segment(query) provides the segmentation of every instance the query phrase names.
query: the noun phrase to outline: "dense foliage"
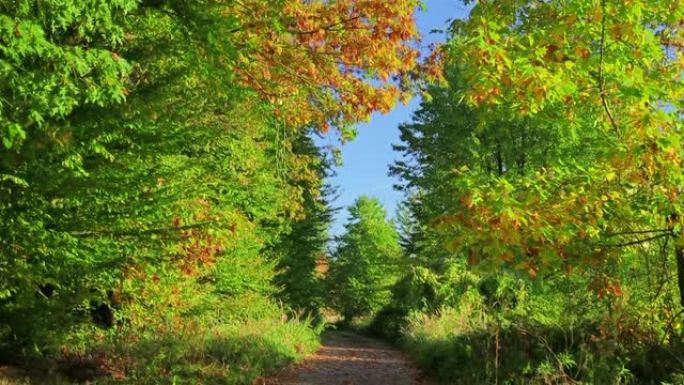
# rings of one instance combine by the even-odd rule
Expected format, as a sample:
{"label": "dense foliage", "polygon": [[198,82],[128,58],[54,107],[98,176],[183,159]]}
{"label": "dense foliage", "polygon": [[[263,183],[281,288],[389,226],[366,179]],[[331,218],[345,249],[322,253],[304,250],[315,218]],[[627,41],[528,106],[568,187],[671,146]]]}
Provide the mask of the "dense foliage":
{"label": "dense foliage", "polygon": [[[304,136],[294,144],[294,149],[300,155],[314,157],[307,169],[314,177],[303,177],[299,174],[297,186],[303,189],[303,214],[292,222],[290,232],[281,238],[280,242],[274,246],[274,251],[279,253],[278,274],[275,281],[282,289],[280,298],[299,311],[318,319],[319,313],[325,305],[326,300],[324,277],[328,264],[328,256],[327,247],[330,240],[329,228],[335,210],[331,207],[334,191],[331,186],[319,182],[331,173],[331,160],[321,154],[321,150],[314,145],[310,137]],[[317,184],[310,185],[312,180]]]}
{"label": "dense foliage", "polygon": [[361,195],[349,209],[349,215],[344,234],[339,237],[336,250],[332,257],[327,283],[331,306],[343,316],[346,322],[351,322],[354,318],[372,314],[389,301],[389,288],[394,282],[401,263],[401,254],[398,242],[398,234],[392,222],[388,220],[385,210],[377,199]]}
{"label": "dense foliage", "polygon": [[[464,1],[471,15],[449,25],[446,43],[420,64],[420,40],[414,17],[419,0],[112,0],[0,0],[0,362],[32,368],[28,375],[84,382],[146,384],[245,384],[315,349],[325,314],[338,313],[347,322],[370,319],[369,330],[396,341],[413,355],[417,363],[445,382],[460,384],[684,384],[684,231],[682,119],[684,108],[684,2],[677,0],[532,0]],[[336,153],[315,146],[314,136],[333,131],[343,142],[354,137],[354,125],[409,99],[419,87],[425,97],[411,120],[400,127],[399,159],[390,168],[405,196],[394,222],[377,199],[361,196],[350,208],[343,234],[330,242],[334,189],[326,183]]]}
{"label": "dense foliage", "polygon": [[328,164],[309,136],[335,127],[344,139],[350,135],[349,126],[376,111],[385,111],[410,92],[406,81],[417,65],[416,30],[413,15],[418,1],[199,1],[185,0],[49,1],[0,1],[0,317],[0,347],[3,359],[48,358],[63,362],[59,368],[78,380],[104,374],[107,380],[135,383],[250,383],[254,377],[314,348],[315,332],[306,320],[293,317],[301,309],[311,314],[322,304],[307,286],[317,284],[316,262],[325,255],[326,228],[330,218],[323,181]]}
{"label": "dense foliage", "polygon": [[469,18],[453,22],[442,55],[447,85],[433,86],[411,122],[401,126],[401,143],[395,147],[403,156],[391,169],[402,181],[400,188],[406,193],[403,248],[412,265],[393,289],[393,301],[376,316],[372,329],[399,340],[420,363],[448,383],[567,384],[680,383],[684,376],[682,314],[684,278],[681,245],[681,201],[682,28],[684,8],[680,2],[662,1],[651,2],[598,0],[594,1],[485,1],[474,3]]}
{"label": "dense foliage", "polygon": [[[502,121],[527,121],[526,125],[541,131],[541,135],[526,135],[524,129],[508,128],[499,131],[537,138],[555,135],[554,149],[559,149],[558,154],[549,154],[542,167],[529,167],[518,177],[512,177],[513,164],[503,164],[502,175],[493,178],[470,167],[461,168],[459,203],[443,219],[460,234],[456,243],[470,249],[479,249],[479,258],[498,259],[534,273],[557,268],[584,268],[588,265],[619,264],[624,245],[681,237],[679,190],[682,180],[680,152],[682,85],[681,73],[684,66],[681,49],[683,8],[679,2],[618,2],[599,0],[541,3],[516,1],[478,4],[468,20],[454,25],[454,36],[448,47],[454,52],[451,62],[464,78],[463,102],[477,111],[478,124],[486,126]],[[677,250],[679,271],[684,269],[681,252]],[[527,138],[522,145],[531,145]]]}

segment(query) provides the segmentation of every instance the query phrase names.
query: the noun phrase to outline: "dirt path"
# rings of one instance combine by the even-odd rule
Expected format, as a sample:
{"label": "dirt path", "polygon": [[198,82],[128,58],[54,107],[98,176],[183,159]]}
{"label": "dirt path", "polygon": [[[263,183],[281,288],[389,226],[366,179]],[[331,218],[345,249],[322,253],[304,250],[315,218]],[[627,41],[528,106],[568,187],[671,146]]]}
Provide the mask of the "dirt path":
{"label": "dirt path", "polygon": [[285,369],[274,377],[258,380],[254,385],[424,385],[428,384],[421,374],[407,359],[400,351],[380,341],[345,332],[327,332],[323,339],[322,346],[318,351],[303,362]]}

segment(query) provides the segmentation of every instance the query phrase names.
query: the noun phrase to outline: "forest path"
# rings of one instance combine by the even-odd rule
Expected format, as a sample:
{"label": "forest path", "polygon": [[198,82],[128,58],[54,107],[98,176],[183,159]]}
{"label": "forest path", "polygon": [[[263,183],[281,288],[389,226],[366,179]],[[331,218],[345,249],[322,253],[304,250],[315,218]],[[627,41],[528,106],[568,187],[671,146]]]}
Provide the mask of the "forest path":
{"label": "forest path", "polygon": [[257,380],[253,385],[428,385],[427,381],[419,370],[414,367],[403,353],[383,342],[348,332],[336,331],[326,333],[323,337],[321,348],[314,354],[298,364],[292,365],[272,377]]}

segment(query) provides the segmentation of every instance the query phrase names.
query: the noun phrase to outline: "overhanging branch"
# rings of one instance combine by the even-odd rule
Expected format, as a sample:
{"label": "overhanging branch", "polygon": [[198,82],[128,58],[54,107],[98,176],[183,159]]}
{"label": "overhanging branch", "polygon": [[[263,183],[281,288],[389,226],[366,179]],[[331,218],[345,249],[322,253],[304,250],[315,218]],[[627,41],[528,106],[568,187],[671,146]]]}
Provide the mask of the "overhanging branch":
{"label": "overhanging branch", "polygon": [[79,237],[110,236],[117,237],[136,236],[140,236],[156,234],[173,233],[188,230],[207,227],[210,225],[218,223],[217,221],[204,221],[196,223],[181,226],[165,227],[161,227],[145,229],[114,230],[91,230],[69,231],[70,234]]}

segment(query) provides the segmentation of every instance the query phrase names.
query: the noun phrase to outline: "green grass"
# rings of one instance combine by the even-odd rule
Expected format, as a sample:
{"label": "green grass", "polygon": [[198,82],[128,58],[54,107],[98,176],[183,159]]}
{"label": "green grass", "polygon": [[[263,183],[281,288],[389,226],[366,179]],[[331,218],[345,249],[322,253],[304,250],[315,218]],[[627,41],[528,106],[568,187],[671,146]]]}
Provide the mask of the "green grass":
{"label": "green grass", "polygon": [[489,384],[516,385],[622,385],[633,384],[656,385],[667,384],[684,385],[684,370],[674,357],[684,357],[684,348],[678,343],[661,346],[615,334],[602,335],[602,330],[617,330],[617,327],[588,322],[569,327],[558,320],[553,323],[540,323],[523,316],[514,316],[504,319],[496,319],[492,314],[473,308],[459,309],[447,308],[439,313],[430,315],[416,313],[411,316],[399,342],[403,349],[409,353],[420,367],[446,384],[469,385]]}
{"label": "green grass", "polygon": [[[87,380],[95,384],[114,385],[181,384],[215,385],[249,385],[257,378],[270,373],[315,351],[319,343],[319,328],[314,328],[307,319],[287,318],[284,310],[265,298],[261,300],[244,299],[241,306],[233,304],[215,312],[205,312],[200,315],[177,316],[157,319],[156,323],[123,325],[108,331],[95,329],[80,332],[60,354],[51,358],[42,370],[33,370],[21,375],[19,370],[13,370],[12,376],[0,374],[0,385],[65,385]],[[244,311],[237,316],[236,307],[242,307]]]}
{"label": "green grass", "polygon": [[173,335],[150,337],[135,344],[126,346],[119,352],[118,357],[127,357],[129,362],[126,368],[124,378],[109,380],[112,383],[151,384],[250,384],[255,378],[273,371],[312,352],[317,346],[317,336],[307,324],[297,321],[285,321],[264,319],[219,326],[194,335]]}

